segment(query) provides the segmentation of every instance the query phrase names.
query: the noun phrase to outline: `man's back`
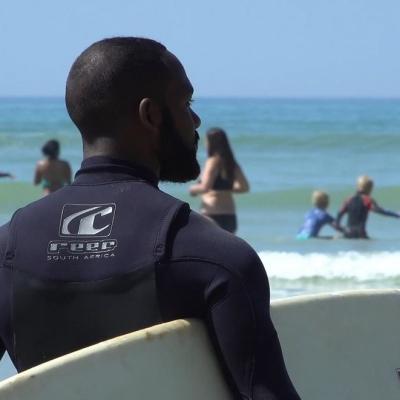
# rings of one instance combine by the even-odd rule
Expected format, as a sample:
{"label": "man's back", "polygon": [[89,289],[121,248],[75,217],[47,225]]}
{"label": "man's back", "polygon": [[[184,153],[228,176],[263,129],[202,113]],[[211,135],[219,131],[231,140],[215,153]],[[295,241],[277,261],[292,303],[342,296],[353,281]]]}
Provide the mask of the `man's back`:
{"label": "man's back", "polygon": [[19,371],[60,355],[114,336],[165,321],[187,317],[202,318],[206,323],[227,377],[235,391],[251,398],[263,398],[271,390],[279,398],[298,399],[285,370],[278,340],[269,316],[269,301],[268,284],[265,272],[255,252],[241,240],[223,231],[188,209],[187,205],[159,191],[152,175],[145,170],[137,169],[124,162],[102,157],[96,157],[85,161],[73,184],[17,212],[10,226],[2,229],[0,245],[2,260],[0,279],[0,332],[2,340]]}
{"label": "man's back", "polygon": [[[103,160],[98,158],[86,163],[86,169],[93,171],[80,173],[74,184],[59,191],[50,197],[42,199],[18,211],[12,220],[9,230],[8,247],[4,253],[5,264],[2,270],[3,280],[8,282],[1,295],[9,294],[5,300],[10,306],[2,310],[2,315],[9,314],[14,334],[6,339],[7,346],[18,370],[25,369],[44,361],[113,336],[152,325],[161,321],[157,300],[154,273],[155,264],[165,253],[159,249],[165,245],[166,235],[170,223],[183,204],[158,190],[149,183],[144,181],[141,174],[120,163],[120,172],[113,172],[109,164],[108,173],[101,173]],[[7,289],[12,286],[12,295]]]}

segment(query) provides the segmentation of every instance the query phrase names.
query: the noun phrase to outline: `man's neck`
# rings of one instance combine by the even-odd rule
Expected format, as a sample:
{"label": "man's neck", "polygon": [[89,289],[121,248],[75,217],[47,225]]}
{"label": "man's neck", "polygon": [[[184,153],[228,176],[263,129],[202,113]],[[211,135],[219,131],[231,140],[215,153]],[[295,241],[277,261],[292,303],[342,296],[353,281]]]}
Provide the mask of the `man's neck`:
{"label": "man's neck", "polygon": [[154,158],[149,157],[142,151],[138,151],[132,146],[121,146],[113,140],[106,138],[102,138],[102,140],[98,140],[95,144],[90,144],[84,143],[83,148],[83,158],[86,159],[92,157],[99,156],[110,157],[116,159],[124,160],[142,166],[151,171],[159,178],[159,162]]}

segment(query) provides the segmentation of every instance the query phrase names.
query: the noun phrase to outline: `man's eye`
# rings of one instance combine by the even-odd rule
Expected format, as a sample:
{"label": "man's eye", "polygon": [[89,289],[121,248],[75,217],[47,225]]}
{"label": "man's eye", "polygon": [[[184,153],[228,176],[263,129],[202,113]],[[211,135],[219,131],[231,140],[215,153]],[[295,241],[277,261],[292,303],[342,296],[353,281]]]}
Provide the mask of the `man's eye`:
{"label": "man's eye", "polygon": [[189,99],[191,100],[188,100],[186,105],[189,107],[194,103],[194,99]]}

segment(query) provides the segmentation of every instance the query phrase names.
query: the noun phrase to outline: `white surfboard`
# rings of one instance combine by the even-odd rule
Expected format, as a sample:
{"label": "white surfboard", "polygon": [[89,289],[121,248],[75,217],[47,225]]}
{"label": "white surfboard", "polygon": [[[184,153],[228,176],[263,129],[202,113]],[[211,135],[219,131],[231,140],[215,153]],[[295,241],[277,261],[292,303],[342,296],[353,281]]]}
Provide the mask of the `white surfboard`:
{"label": "white surfboard", "polygon": [[[322,295],[304,296],[273,302],[272,307],[272,316],[280,338],[288,371],[303,400],[400,400],[400,378],[396,370],[400,367],[400,290],[367,291]],[[178,400],[216,399],[224,400],[230,397],[205,330],[201,322],[179,320],[126,335],[81,350],[33,368],[0,383],[0,400],[77,400],[104,399],[129,400],[171,399]]]}
{"label": "white surfboard", "polygon": [[274,302],[272,308],[272,317],[279,335],[287,367],[292,380],[303,400],[400,400],[400,290],[363,290],[357,291],[318,295],[303,296]]}
{"label": "white surfboard", "polygon": [[43,364],[23,372],[0,383],[0,400],[6,400],[137,400],[189,400],[227,400],[231,398],[204,327],[200,321],[192,320],[179,320],[118,337],[75,352]]}

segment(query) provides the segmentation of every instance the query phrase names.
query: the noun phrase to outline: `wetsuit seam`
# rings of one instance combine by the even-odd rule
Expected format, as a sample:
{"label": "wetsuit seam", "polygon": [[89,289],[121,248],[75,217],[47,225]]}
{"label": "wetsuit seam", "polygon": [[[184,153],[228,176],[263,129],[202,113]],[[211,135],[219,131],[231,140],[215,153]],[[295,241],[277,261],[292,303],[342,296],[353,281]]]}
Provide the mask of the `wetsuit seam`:
{"label": "wetsuit seam", "polygon": [[133,267],[136,269],[131,269],[119,274],[114,274],[109,277],[99,279],[81,280],[57,279],[52,279],[44,278],[39,275],[36,275],[24,270],[10,266],[3,267],[12,271],[16,271],[23,274],[43,281],[55,283],[64,283],[81,284],[95,282],[103,282],[110,281],[114,279],[120,278],[131,273],[135,272],[135,270],[143,267],[150,266],[154,265],[154,259],[150,259],[142,264],[137,264]]}
{"label": "wetsuit seam", "polygon": [[213,264],[213,265],[221,267],[233,275],[238,277],[242,280],[242,277],[240,273],[233,271],[227,266],[221,263],[214,260],[204,258],[200,257],[186,256],[188,257],[182,256],[184,257],[174,258],[169,260],[170,263],[179,262],[177,263],[184,262],[192,261],[199,262],[209,264]]}
{"label": "wetsuit seam", "polygon": [[[153,257],[155,258],[156,262],[159,262],[163,256],[165,254],[157,255],[156,250],[157,252],[157,246],[160,244],[160,245],[164,245],[164,249],[165,247],[165,243],[160,243],[159,243],[159,239],[163,230],[165,222],[167,221],[167,217],[168,217],[171,210],[171,208],[169,208],[162,218],[161,223],[157,232],[156,237],[153,244]],[[166,243],[166,238],[165,241]]]}
{"label": "wetsuit seam", "polygon": [[208,291],[211,285],[215,278],[218,271],[216,267],[212,277],[209,281],[205,289],[205,292],[209,292]]}

